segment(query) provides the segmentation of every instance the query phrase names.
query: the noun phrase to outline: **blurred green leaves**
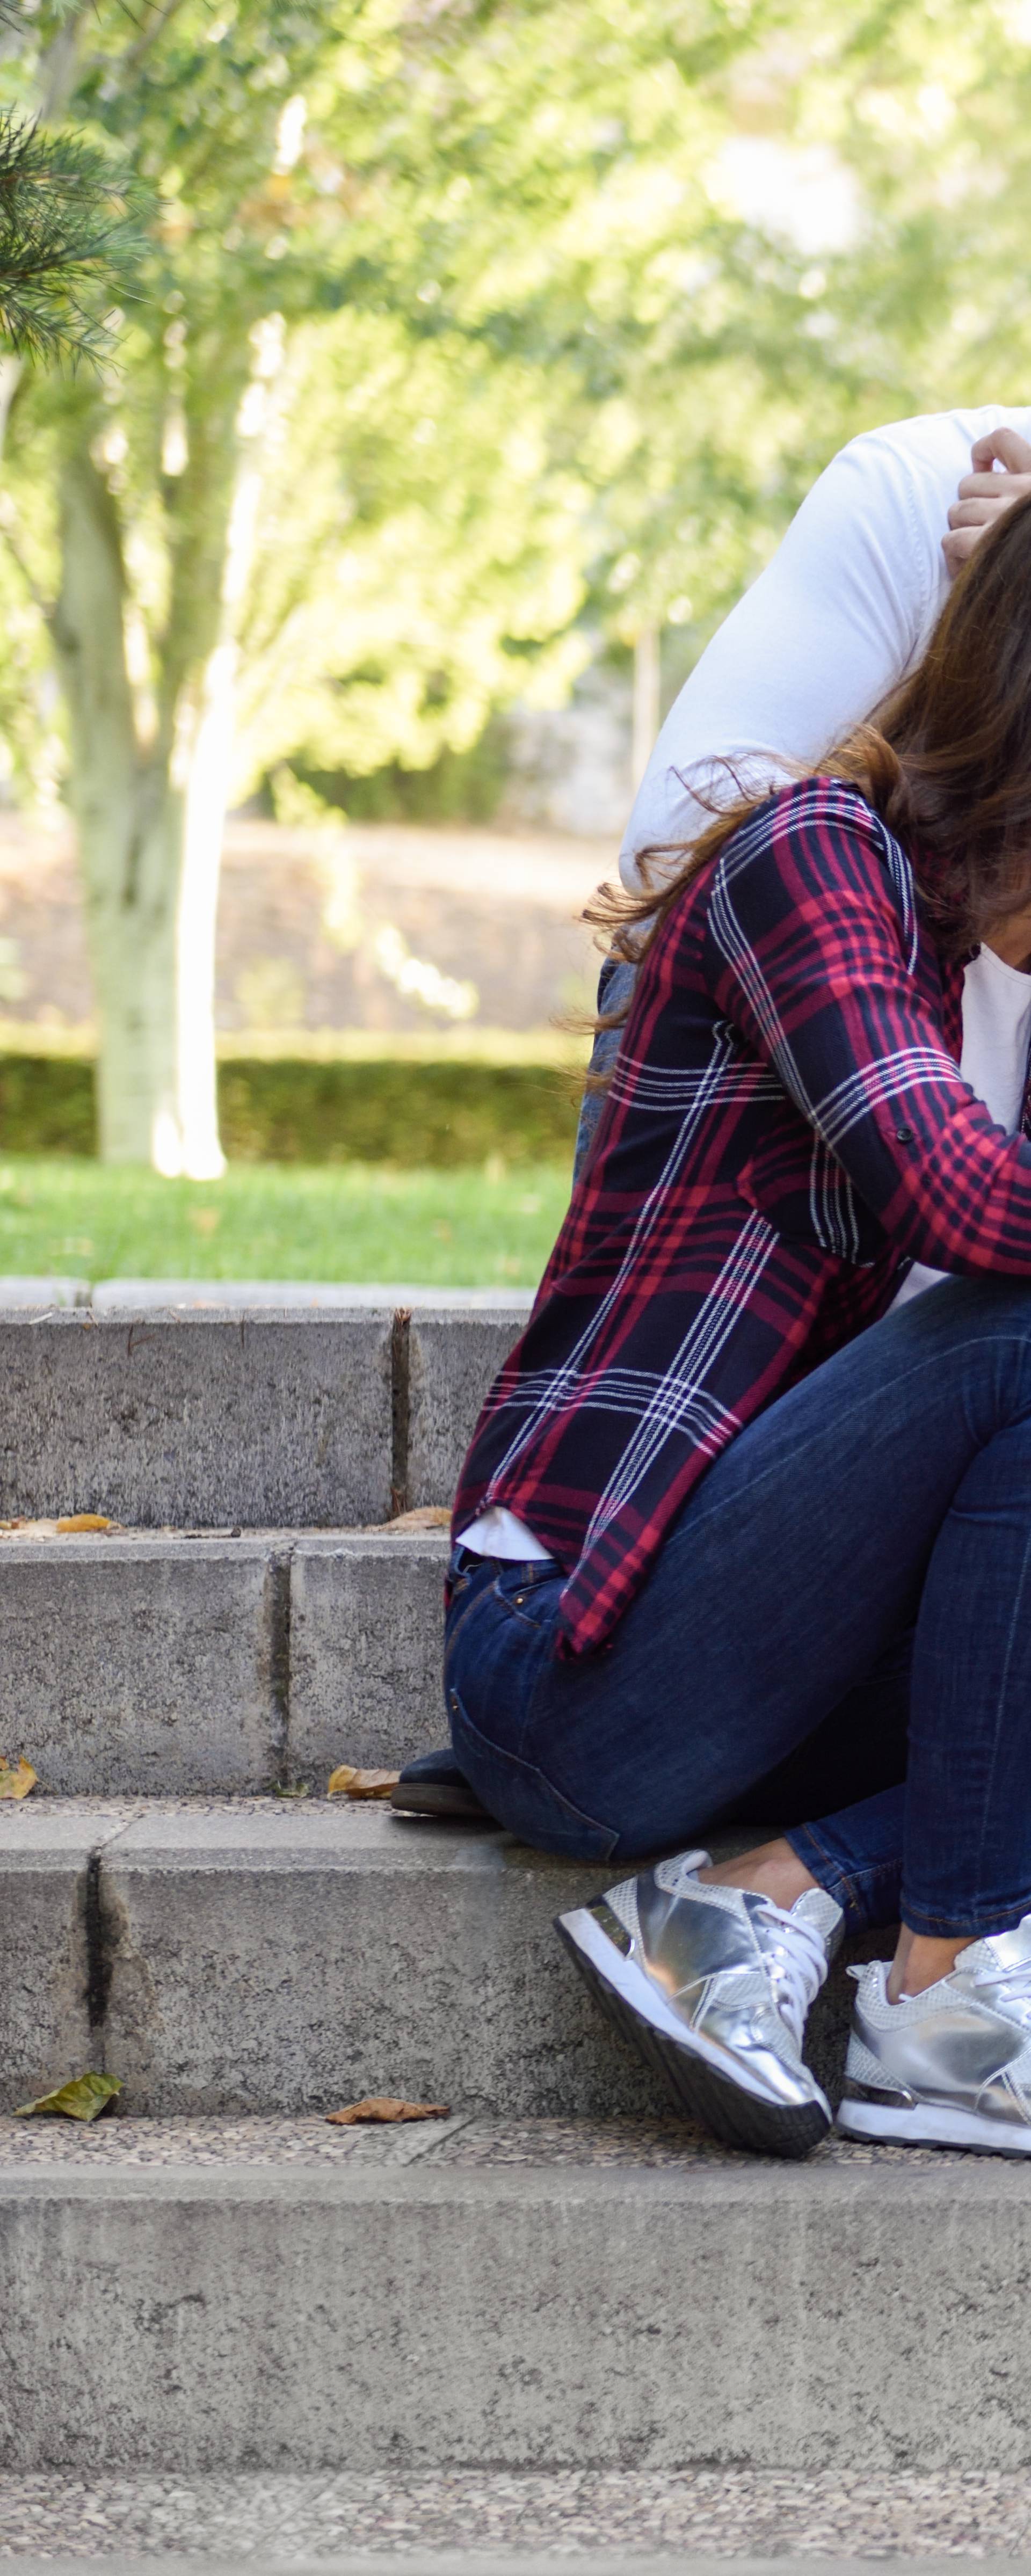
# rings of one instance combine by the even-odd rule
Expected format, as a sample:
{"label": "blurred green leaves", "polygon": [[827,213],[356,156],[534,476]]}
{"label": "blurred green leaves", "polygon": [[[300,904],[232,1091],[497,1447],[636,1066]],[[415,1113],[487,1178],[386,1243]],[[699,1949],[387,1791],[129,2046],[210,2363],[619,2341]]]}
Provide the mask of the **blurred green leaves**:
{"label": "blurred green leaves", "polygon": [[[241,608],[237,795],[280,759],[355,773],[462,752],[512,697],[560,698],[598,634],[621,648],[646,626],[676,626],[685,660],[769,552],[810,480],[845,437],[880,420],[959,401],[1022,400],[1031,382],[1031,331],[1025,249],[1031,217],[1031,9],[1021,0],[596,0],[354,0],[337,12],[280,0],[42,1],[23,40],[0,59],[0,99],[50,98],[109,193],[97,206],[96,274],[117,250],[124,176],[149,195],[144,251],[121,303],[119,361],[73,389],[22,388],[11,423],[10,480],[41,595],[50,587],[55,529],[51,458],[70,430],[100,458],[121,529],[140,694],[173,695],[222,574],[233,427],[251,364],[252,332],[279,313],[287,334],[258,499],[255,564]],[[0,714],[16,763],[58,759],[52,720],[26,722],[25,672],[43,653],[23,583],[8,564],[0,578],[10,637]],[[27,301],[20,327],[42,349],[45,320]]]}

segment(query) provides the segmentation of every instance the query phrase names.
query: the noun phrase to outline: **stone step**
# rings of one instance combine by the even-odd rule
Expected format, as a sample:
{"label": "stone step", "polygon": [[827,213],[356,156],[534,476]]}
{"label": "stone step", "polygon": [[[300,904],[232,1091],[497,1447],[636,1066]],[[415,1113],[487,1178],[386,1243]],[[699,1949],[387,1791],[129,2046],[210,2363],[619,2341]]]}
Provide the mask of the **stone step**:
{"label": "stone step", "polygon": [[455,2122],[387,2133],[248,2123],[231,2130],[109,2120],[86,2132],[0,2123],[0,2308],[11,2365],[1,2394],[5,2471],[227,2471],[379,2473],[392,2481],[452,2468],[618,2475],[666,2470],[822,2472],[917,2476],[942,2471],[1017,2472],[1029,2462],[1031,2201],[1024,2172],[1003,2161],[826,2145],[803,2167],[718,2154],[674,2125]]}
{"label": "stone step", "polygon": [[[597,2117],[667,2108],[665,2092],[600,2015],[552,1929],[554,1915],[602,1890],[613,1869],[580,1866],[531,1851],[499,1831],[416,1822],[373,1807],[273,1799],[197,1802],[53,1800],[0,1809],[0,2109],[8,2109],[90,2064],[120,2077],[127,2110],[168,2115],[324,2111],[336,2101],[383,2093],[526,2116]],[[809,2054],[830,2092],[839,2088],[851,1991],[840,1962],[811,2016]]]}
{"label": "stone step", "polygon": [[[285,1309],[293,1312],[322,1307],[417,1309],[528,1314],[536,1291],[528,1288],[444,1287],[398,1283],[304,1282],[300,1281],[148,1280],[124,1278],[95,1283],[0,1280],[0,1309],[8,1302],[7,1290],[25,1290],[9,1301],[18,1305],[50,1303],[91,1305],[95,1313],[173,1309]],[[29,1292],[53,1288],[54,1298]],[[77,1295],[65,1293],[75,1287]]]}
{"label": "stone step", "polygon": [[88,1796],[254,1792],[300,1780],[321,1793],[338,1763],[392,1768],[447,1738],[440,1677],[447,1532],[379,1534],[239,1530],[234,1534],[137,1533],[43,1538],[0,1536],[0,1752],[30,1759],[44,1793]]}
{"label": "stone step", "polygon": [[[391,2484],[371,2473],[367,2479],[373,2512],[378,2505],[389,2536],[364,2550],[345,2543],[346,2555],[297,2553],[296,2530],[308,2517],[298,2504],[296,2476],[282,2473],[262,2480],[262,2498],[272,2545],[279,2541],[284,2520],[289,2525],[291,2576],[384,2576],[384,2565],[400,2561],[404,2576],[570,2576],[568,2543],[528,2548],[521,2535],[491,2545],[412,2548],[406,2515],[403,2552],[389,2546],[398,2525]],[[575,2576],[671,2576],[670,2550],[643,2551],[633,2542],[614,2548],[605,2533],[604,2490],[592,2546],[582,2540],[584,2518],[579,2484],[567,2514],[575,2533]],[[221,2515],[217,2558],[206,2556],[205,2576],[283,2576],[283,2556],[255,2551],[251,2538],[252,2517],[245,2505],[239,2517],[243,2535],[234,2553],[231,2506]],[[198,2576],[197,2554],[178,2556],[166,2546],[169,2529],[177,2530],[177,2512],[194,2521],[195,2505],[179,2473],[173,2498],[160,2500],[156,2517],[161,2576]],[[511,2472],[466,2473],[457,2497],[456,2528],[470,2488],[478,2489],[487,2529],[505,2505],[519,2507],[518,2485]],[[786,2555],[778,2549],[776,2576],[870,2576],[870,2560],[843,2556]],[[97,2548],[87,2556],[27,2554],[18,2542],[19,2576],[96,2576]],[[710,2555],[679,2549],[672,2565],[680,2576],[728,2576],[727,2552]],[[968,2576],[1031,2576],[1031,2558],[1000,2555],[968,2561]],[[113,2560],[105,2549],[109,2576],[154,2576],[153,2556],[119,2548]],[[956,2556],[921,2554],[919,2576],[956,2576],[965,2563]],[[98,2515],[92,2483],[79,2507],[88,2542],[96,2544]],[[878,2556],[876,2576],[913,2576],[912,2557]],[[769,2558],[742,2558],[734,2553],[733,2576],[771,2576]],[[119,2520],[132,2500],[123,2477],[117,2477],[113,2531],[120,2541]],[[310,2519],[318,2527],[335,2498],[326,2496],[322,2476],[315,2477],[319,2492]],[[42,2516],[33,2481],[19,2482],[31,2489],[30,2513],[37,2543]],[[8,2512],[18,2509],[17,2488],[8,2481]],[[51,2513],[60,2512],[60,2498],[47,2497]],[[449,2490],[459,2485],[459,2471],[446,2477]],[[534,2486],[558,2483],[556,2473]],[[663,2483],[669,2485],[678,2474],[666,2472]],[[358,2481],[350,2481],[348,2502]]]}
{"label": "stone step", "polygon": [[0,1436],[0,1518],[100,1511],[131,1527],[336,1527],[385,1521],[393,1510],[449,1501],[487,1387],[525,1322],[525,1308],[356,1306],[285,1309],[0,1311],[0,1376],[5,1398]]}

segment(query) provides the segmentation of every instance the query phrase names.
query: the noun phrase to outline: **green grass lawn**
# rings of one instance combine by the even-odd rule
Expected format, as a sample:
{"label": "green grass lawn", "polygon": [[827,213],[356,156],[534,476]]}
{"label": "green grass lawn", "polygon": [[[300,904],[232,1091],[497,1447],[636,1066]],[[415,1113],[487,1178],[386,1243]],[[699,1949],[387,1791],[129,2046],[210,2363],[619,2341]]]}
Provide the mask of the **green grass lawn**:
{"label": "green grass lawn", "polygon": [[237,1165],[218,1183],[169,1182],[139,1169],[107,1169],[84,1159],[6,1156],[0,1162],[0,1274],[60,1275],[95,1280],[112,1277],[334,1280],[446,1285],[536,1285],[569,1200],[569,1166],[549,1163],[506,1169],[494,1158],[485,1166],[414,1172],[366,1164],[343,1166]]}

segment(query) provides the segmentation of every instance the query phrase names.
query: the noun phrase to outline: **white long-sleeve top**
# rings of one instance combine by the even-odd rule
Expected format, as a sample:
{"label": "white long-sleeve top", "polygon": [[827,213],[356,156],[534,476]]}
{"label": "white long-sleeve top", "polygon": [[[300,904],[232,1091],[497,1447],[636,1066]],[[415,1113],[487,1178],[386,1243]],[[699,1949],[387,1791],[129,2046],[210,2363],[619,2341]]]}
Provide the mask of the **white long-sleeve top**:
{"label": "white long-sleeve top", "polygon": [[650,845],[690,839],[712,818],[693,796],[690,782],[721,784],[712,764],[729,756],[749,786],[776,780],[778,760],[813,767],[837,740],[868,716],[920,657],[947,593],[948,579],[941,548],[949,508],[977,437],[1005,424],[1031,439],[1031,410],[993,406],[924,416],[860,434],[834,458],[803,503],[775,555],[709,643],[664,723],[632,810],[619,861],[624,883],[636,886],[636,854]]}

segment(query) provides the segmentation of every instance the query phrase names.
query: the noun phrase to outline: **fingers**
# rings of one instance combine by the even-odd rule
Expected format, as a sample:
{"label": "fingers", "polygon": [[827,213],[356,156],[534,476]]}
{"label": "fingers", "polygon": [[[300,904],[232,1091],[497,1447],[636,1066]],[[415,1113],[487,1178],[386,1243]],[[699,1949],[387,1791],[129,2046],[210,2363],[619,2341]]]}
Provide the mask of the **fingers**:
{"label": "fingers", "polygon": [[950,531],[942,540],[942,551],[949,576],[954,578],[968,560],[983,538],[985,531],[983,527],[968,527]]}
{"label": "fingers", "polygon": [[974,443],[971,451],[974,468],[985,472],[995,460],[1008,472],[1023,474],[1031,472],[1031,444],[1012,428],[1004,426],[985,434]]}
{"label": "fingers", "polygon": [[1031,494],[1031,444],[1012,428],[1000,427],[974,442],[971,452],[973,470],[959,481],[957,498],[948,511],[949,532],[942,541],[942,551],[949,575],[955,577],[989,527],[995,524],[1001,512]]}
{"label": "fingers", "polygon": [[991,499],[961,499],[951,505],[948,514],[948,526],[954,530],[961,527],[982,528],[994,524],[1002,512],[1023,496],[1018,490],[1007,490],[1007,492]]}
{"label": "fingers", "polygon": [[1021,497],[1031,490],[1031,473],[1006,472],[973,473],[962,478],[957,488],[959,497],[963,499],[982,497],[989,499],[994,507],[1004,506],[1008,502]]}

